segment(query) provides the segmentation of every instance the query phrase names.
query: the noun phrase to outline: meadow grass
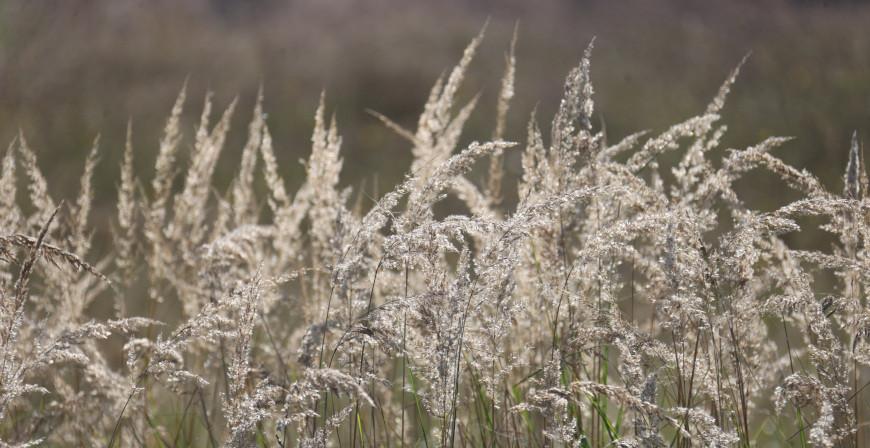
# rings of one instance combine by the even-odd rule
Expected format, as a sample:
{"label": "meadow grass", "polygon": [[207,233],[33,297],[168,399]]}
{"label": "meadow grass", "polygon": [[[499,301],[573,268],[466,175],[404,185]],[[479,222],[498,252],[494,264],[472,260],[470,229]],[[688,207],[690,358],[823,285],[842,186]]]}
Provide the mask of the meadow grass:
{"label": "meadow grass", "polygon": [[[86,160],[79,193],[60,202],[51,196],[35,153],[21,134],[4,153],[0,178],[0,295],[0,436],[3,446],[505,446],[652,447],[783,445],[858,446],[865,440],[867,367],[870,360],[870,312],[864,296],[870,277],[868,178],[858,136],[853,137],[841,192],[829,190],[810,173],[790,167],[771,153],[789,140],[772,136],[749,148],[721,150],[720,111],[744,61],[729,75],[704,111],[659,133],[639,132],[615,141],[596,123],[590,65],[592,43],[565,81],[563,97],[546,136],[533,112],[522,143],[504,141],[517,68],[513,40],[506,55],[491,141],[460,145],[463,128],[479,98],[460,99],[459,91],[484,33],[468,45],[456,66],[434,84],[415,129],[405,129],[381,114],[373,114],[408,142],[414,159],[403,182],[378,198],[339,185],[342,140],[321,96],[302,187],[290,193],[278,163],[259,93],[234,182],[221,192],[211,182],[236,107],[233,101],[213,124],[212,97],[207,94],[189,155],[182,154],[180,117],[187,102],[184,88],[170,111],[150,181],[136,177],[130,126],[117,193],[111,250],[92,249],[92,175],[101,151],[97,140]],[[803,198],[771,211],[752,210],[732,188],[749,170],[766,170]],[[809,217],[838,240],[828,252],[791,249],[781,237],[800,230]],[[518,180],[504,174],[507,151],[520,152],[522,174]],[[435,207],[448,196],[460,200],[466,212],[443,215]],[[114,302],[111,319],[93,319],[90,307]],[[835,287],[819,290],[817,276],[834,274]],[[516,188],[519,203],[505,204],[503,192]],[[174,308],[181,314],[163,323],[161,317]]]}

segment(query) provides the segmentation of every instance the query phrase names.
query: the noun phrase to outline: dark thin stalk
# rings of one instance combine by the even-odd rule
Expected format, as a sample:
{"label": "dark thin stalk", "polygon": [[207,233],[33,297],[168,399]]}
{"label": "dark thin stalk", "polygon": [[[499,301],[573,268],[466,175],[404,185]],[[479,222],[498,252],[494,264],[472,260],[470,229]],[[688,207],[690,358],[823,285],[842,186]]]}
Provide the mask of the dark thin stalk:
{"label": "dark thin stalk", "polygon": [[[700,326],[697,330],[695,343],[693,353],[692,365],[688,387],[686,405],[686,410],[684,418],[684,426],[686,431],[689,432],[689,412],[693,405],[692,401],[693,399],[693,387],[697,363],[697,358],[701,336]],[[689,445],[688,440],[683,442],[687,446]]]}
{"label": "dark thin stalk", "polygon": [[194,393],[191,393],[190,397],[185,406],[184,410],[176,427],[175,435],[172,444],[173,446],[177,445],[180,436],[182,432],[182,428],[187,416],[189,410],[196,396]]}
{"label": "dark thin stalk", "polygon": [[198,385],[196,390],[200,398],[201,410],[203,414],[203,419],[206,426],[207,433],[209,437],[209,441],[212,448],[216,448],[217,443],[212,430],[211,423],[209,418],[205,401],[201,388]]}
{"label": "dark thin stalk", "polygon": [[[406,348],[406,322],[407,304],[406,302],[403,307],[402,326],[402,389],[400,393],[401,399],[401,431],[400,433],[401,447],[404,448],[405,424],[405,400],[406,378],[406,363],[407,359]],[[409,268],[406,260],[405,264],[404,283],[404,299],[407,303],[408,298],[409,276]]]}
{"label": "dark thin stalk", "polygon": [[141,384],[145,377],[144,375],[140,375],[131,392],[128,396],[117,419],[115,424],[110,438],[107,444],[107,448],[111,448],[113,445],[116,438],[119,434],[119,430],[121,425],[123,416],[127,407],[134,396],[136,391]]}
{"label": "dark thin stalk", "polygon": [[739,354],[739,347],[737,338],[733,326],[733,322],[729,320],[729,332],[732,342],[732,350],[736,368],[740,400],[740,404],[742,409],[741,413],[742,421],[744,428],[744,433],[746,438],[745,443],[749,445],[749,438],[748,409],[746,397],[745,385]]}
{"label": "dark thin stalk", "polygon": [[[367,306],[366,315],[370,314],[378,274],[382,266],[383,258],[381,258],[377,265],[374,273]],[[363,339],[360,359],[359,368],[360,375],[362,376],[364,367],[365,354],[366,348],[366,341]],[[359,404],[359,400],[357,397],[352,417],[352,421],[354,422],[358,421]],[[351,439],[351,447],[356,447],[356,431],[352,431],[353,435]]]}

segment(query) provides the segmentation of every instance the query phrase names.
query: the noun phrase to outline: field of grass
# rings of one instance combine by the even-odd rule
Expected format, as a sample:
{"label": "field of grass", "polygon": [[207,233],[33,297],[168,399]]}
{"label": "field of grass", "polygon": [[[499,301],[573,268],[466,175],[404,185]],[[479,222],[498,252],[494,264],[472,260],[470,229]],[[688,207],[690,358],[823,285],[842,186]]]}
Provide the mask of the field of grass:
{"label": "field of grass", "polygon": [[[0,437],[1,446],[302,447],[570,446],[589,447],[861,446],[870,441],[866,386],[870,380],[870,247],[870,183],[858,134],[842,150],[848,161],[837,189],[777,157],[792,141],[768,135],[748,147],[732,149],[722,144],[727,131],[722,115],[729,92],[752,57],[740,61],[698,113],[660,131],[612,135],[596,114],[591,64],[594,40],[565,79],[562,100],[523,117],[524,127],[512,126],[518,39],[506,43],[499,91],[483,119],[492,125],[489,140],[465,144],[461,137],[481,98],[461,90],[483,38],[483,30],[432,87],[416,125],[408,128],[375,111],[370,113],[410,147],[411,164],[401,181],[391,189],[341,187],[344,143],[324,92],[317,108],[302,180],[285,178],[276,153],[262,90],[250,112],[231,102],[219,111],[211,93],[206,93],[194,133],[185,137],[181,116],[192,102],[185,84],[170,111],[154,160],[144,160],[134,144],[135,118],[128,128],[111,215],[93,216],[94,173],[108,149],[97,140],[84,163],[77,192],[58,196],[23,131],[3,154],[0,175]],[[735,187],[750,171],[797,198],[767,211],[752,207]],[[217,186],[214,179],[235,115],[250,117],[231,183]],[[808,231],[831,234],[832,246],[816,251],[793,247],[785,238]],[[512,154],[521,161],[519,174],[507,175],[504,161]],[[96,244],[94,228],[111,227],[110,241]],[[134,163],[154,166],[148,177],[134,169]]]}

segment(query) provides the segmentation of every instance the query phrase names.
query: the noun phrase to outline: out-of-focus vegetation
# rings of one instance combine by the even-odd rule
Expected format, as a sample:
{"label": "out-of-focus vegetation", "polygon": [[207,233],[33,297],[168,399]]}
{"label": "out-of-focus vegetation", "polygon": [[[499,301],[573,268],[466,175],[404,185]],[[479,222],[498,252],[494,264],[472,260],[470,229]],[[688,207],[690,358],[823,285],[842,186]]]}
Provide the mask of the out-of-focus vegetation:
{"label": "out-of-focus vegetation", "polygon": [[[753,53],[724,113],[730,126],[726,145],[742,148],[772,134],[797,137],[780,156],[800,168],[809,168],[831,187],[838,184],[849,136],[855,128],[864,136],[870,125],[870,6],[861,2],[528,1],[235,1],[223,0],[151,1],[115,0],[107,1],[5,1],[0,8],[0,140],[11,141],[21,129],[41,158],[54,189],[76,187],[80,167],[95,135],[102,134],[101,164],[96,168],[97,213],[108,213],[127,121],[132,120],[138,170],[151,167],[163,119],[186,78],[192,99],[212,89],[220,107],[239,95],[240,110],[249,110],[262,83],[279,159],[291,180],[303,173],[296,160],[307,154],[311,115],[324,88],[348,142],[342,183],[384,191],[398,182],[412,160],[406,144],[365,111],[370,107],[412,128],[429,86],[444,68],[452,65],[468,38],[489,18],[489,31],[466,88],[466,98],[481,92],[480,113],[470,120],[465,140],[488,138],[499,76],[514,23],[519,21],[517,96],[508,129],[520,130],[534,106],[546,117],[557,108],[561,79],[593,35],[600,52],[592,74],[598,88],[599,115],[614,140],[635,129],[659,130],[702,109],[726,74],[748,51]],[[230,152],[219,162],[216,185],[227,185],[240,154]],[[236,114],[228,148],[241,148],[247,114]],[[756,206],[770,208],[782,198],[746,193]],[[766,192],[777,187],[775,182],[752,178],[753,189]],[[188,107],[185,117],[188,130],[194,124],[200,108]],[[508,159],[508,171],[517,173],[520,160]]]}

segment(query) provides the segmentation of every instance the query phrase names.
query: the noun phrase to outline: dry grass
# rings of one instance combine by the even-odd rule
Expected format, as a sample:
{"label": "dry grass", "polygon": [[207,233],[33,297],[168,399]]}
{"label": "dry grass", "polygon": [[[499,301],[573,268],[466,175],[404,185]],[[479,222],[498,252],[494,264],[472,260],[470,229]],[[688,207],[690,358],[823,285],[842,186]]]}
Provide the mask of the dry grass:
{"label": "dry grass", "polygon": [[[640,132],[613,143],[596,125],[590,69],[591,46],[566,80],[564,94],[547,138],[532,115],[524,145],[502,141],[514,88],[514,44],[508,53],[491,141],[459,147],[460,135],[478,99],[459,104],[458,92],[483,34],[471,42],[457,66],[434,85],[414,131],[378,116],[409,142],[414,160],[402,184],[376,199],[339,187],[342,139],[321,98],[303,185],[294,193],[286,191],[259,96],[235,181],[226,191],[215,191],[211,181],[235,108],[235,101],[212,123],[212,100],[207,95],[190,156],[181,158],[180,116],[187,100],[183,89],[167,121],[151,181],[135,178],[133,144],[125,146],[111,253],[91,250],[91,177],[99,156],[97,142],[87,160],[78,197],[58,206],[23,135],[4,154],[0,182],[0,250],[4,266],[0,276],[0,434],[4,446],[327,446],[742,446],[774,442],[818,446],[859,446],[867,413],[861,397],[870,358],[870,312],[864,296],[870,276],[868,180],[857,135],[851,147],[842,193],[830,192],[811,174],[791,168],[770,153],[788,139],[771,138],[745,150],[716,151],[725,129],[718,117],[738,70],[730,75],[704,112],[653,136]],[[806,197],[769,213],[749,209],[731,187],[745,172],[764,168]],[[826,253],[791,250],[779,237],[798,230],[805,217],[819,218],[839,242]],[[503,152],[521,151],[523,176],[516,185],[503,176]],[[463,201],[469,213],[442,217],[433,208],[448,195]],[[110,298],[116,302],[114,319],[93,321],[87,307]],[[154,319],[174,303],[180,303],[181,323],[166,326]],[[821,271],[833,272],[839,282],[834,290],[818,292],[814,277]],[[148,290],[145,316],[130,315],[130,299]],[[520,201],[514,208],[500,199],[507,188],[516,188]],[[122,340],[125,363],[112,362],[120,345],[100,342]]]}

